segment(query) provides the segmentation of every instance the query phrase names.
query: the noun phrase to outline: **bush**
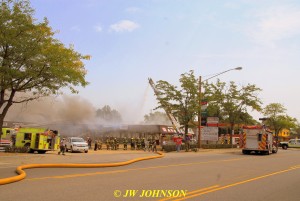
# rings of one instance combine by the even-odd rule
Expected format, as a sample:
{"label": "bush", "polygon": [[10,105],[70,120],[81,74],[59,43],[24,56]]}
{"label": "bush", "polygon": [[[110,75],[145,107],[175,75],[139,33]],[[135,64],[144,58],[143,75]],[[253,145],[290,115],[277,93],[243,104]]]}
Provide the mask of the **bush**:
{"label": "bush", "polygon": [[[201,148],[206,149],[215,149],[232,148],[237,148],[237,145],[223,144],[201,144]],[[167,152],[176,151],[176,145],[172,143],[172,144],[163,145],[161,150]],[[191,143],[190,145],[190,149],[193,151],[198,151],[198,144],[196,143]],[[185,144],[182,144],[181,146],[181,150],[185,150]]]}
{"label": "bush", "polygon": [[237,145],[223,144],[201,144],[201,148],[206,149],[216,149],[231,148],[237,148]]}

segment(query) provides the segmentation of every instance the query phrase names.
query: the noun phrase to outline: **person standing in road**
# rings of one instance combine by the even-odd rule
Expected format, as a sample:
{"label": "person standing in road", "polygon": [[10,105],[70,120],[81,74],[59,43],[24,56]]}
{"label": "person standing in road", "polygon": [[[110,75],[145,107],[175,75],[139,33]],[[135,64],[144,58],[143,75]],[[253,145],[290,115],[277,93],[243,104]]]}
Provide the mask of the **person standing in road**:
{"label": "person standing in road", "polygon": [[59,150],[58,154],[59,156],[61,152],[63,156],[64,154],[65,156],[65,150],[66,142],[64,137],[60,142],[60,152]]}
{"label": "person standing in road", "polygon": [[106,147],[108,151],[110,148],[110,141],[109,137],[107,137],[106,142]]}
{"label": "person standing in road", "polygon": [[92,140],[89,136],[87,140],[87,141],[89,149],[91,149],[92,145]]}
{"label": "person standing in road", "polygon": [[167,143],[165,139],[163,139],[162,146],[162,151],[165,151],[165,146],[166,148]]}
{"label": "person standing in road", "polygon": [[187,153],[190,149],[190,137],[187,135],[186,134],[185,141],[185,145],[186,151]]}
{"label": "person standing in road", "polygon": [[149,143],[149,151],[152,150],[153,142],[153,140],[152,139],[148,139]]}
{"label": "person standing in road", "polygon": [[95,140],[94,147],[94,151],[97,151],[98,149],[98,142],[99,141]]}
{"label": "person standing in road", "polygon": [[141,149],[145,150],[145,138],[142,138],[141,141]]}
{"label": "person standing in road", "polygon": [[157,152],[157,143],[155,139],[154,138],[152,145],[152,152],[155,152],[153,151]]}
{"label": "person standing in road", "polygon": [[138,137],[136,141],[137,147],[136,145],[138,151],[139,150],[141,149],[141,139],[139,138]]}
{"label": "person standing in road", "polygon": [[131,138],[131,150],[135,150],[135,142],[134,138]]}
{"label": "person standing in road", "polygon": [[102,140],[100,138],[98,141],[98,150],[102,150]]}
{"label": "person standing in road", "polygon": [[145,139],[145,146],[144,151],[148,151],[149,152],[150,151],[149,146],[149,140],[147,139]]}
{"label": "person standing in road", "polygon": [[127,148],[128,140],[126,136],[123,141],[123,150],[127,150]]}
{"label": "person standing in road", "polygon": [[182,138],[178,136],[176,139],[175,144],[176,142],[176,151],[179,152],[181,150]]}

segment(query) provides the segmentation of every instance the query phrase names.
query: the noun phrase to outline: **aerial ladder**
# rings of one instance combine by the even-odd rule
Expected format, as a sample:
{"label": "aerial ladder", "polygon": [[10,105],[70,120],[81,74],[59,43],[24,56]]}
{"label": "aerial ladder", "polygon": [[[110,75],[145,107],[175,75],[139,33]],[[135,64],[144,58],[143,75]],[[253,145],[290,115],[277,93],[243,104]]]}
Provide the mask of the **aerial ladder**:
{"label": "aerial ladder", "polygon": [[[171,122],[173,127],[175,130],[177,134],[184,134],[183,129],[182,131],[180,123],[177,120],[173,115],[170,110],[166,105],[162,105],[162,106]],[[148,78],[150,86],[151,86],[154,91],[155,94],[159,102],[160,100],[161,102],[161,97],[158,90],[157,90],[156,86],[154,82],[151,78]]]}

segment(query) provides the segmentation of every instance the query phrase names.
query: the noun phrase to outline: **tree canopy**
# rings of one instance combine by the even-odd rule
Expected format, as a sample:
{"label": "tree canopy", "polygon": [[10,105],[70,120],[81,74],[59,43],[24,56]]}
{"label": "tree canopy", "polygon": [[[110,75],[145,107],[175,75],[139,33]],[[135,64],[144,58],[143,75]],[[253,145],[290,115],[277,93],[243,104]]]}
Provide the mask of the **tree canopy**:
{"label": "tree canopy", "polygon": [[268,105],[263,109],[263,113],[267,118],[266,123],[269,127],[275,131],[275,135],[278,137],[279,132],[283,129],[285,128],[288,129],[295,128],[297,129],[298,128],[298,124],[297,119],[291,117],[286,114],[286,109],[282,104],[278,103],[272,103]]}
{"label": "tree canopy", "polygon": [[176,117],[177,117],[180,124],[184,126],[185,134],[187,134],[189,125],[194,121],[195,117],[198,113],[199,109],[198,98],[198,83],[193,71],[189,71],[188,73],[181,74],[180,80],[180,88],[167,82],[168,81],[159,80],[156,85],[156,87],[159,92],[159,104],[158,108],[162,108],[170,112]]}
{"label": "tree canopy", "polygon": [[120,114],[117,110],[109,108],[111,107],[107,105],[106,105],[102,108],[97,110],[96,113],[96,117],[100,119],[106,123],[121,123],[122,119],[121,115]]}
{"label": "tree canopy", "polygon": [[171,123],[167,115],[166,114],[166,113],[158,111],[154,111],[156,112],[151,112],[148,114],[144,115],[144,122],[147,124],[171,124]]}
{"label": "tree canopy", "polygon": [[209,116],[214,116],[219,117],[219,119],[229,123],[232,125],[231,128],[232,130],[234,124],[238,123],[251,124],[256,122],[248,112],[249,109],[259,111],[261,111],[261,105],[262,103],[258,96],[258,92],[262,90],[253,84],[248,84],[245,86],[238,86],[232,81],[227,85],[226,83],[219,80],[215,83],[204,83],[204,97],[208,102],[208,108]]}
{"label": "tree canopy", "polygon": [[[3,121],[11,105],[16,103],[20,103],[36,99],[42,96],[47,96],[51,94],[60,94],[62,88],[67,88],[73,93],[77,93],[75,86],[85,86],[89,83],[84,79],[87,73],[82,60],[90,59],[88,55],[83,55],[75,51],[73,46],[67,47],[58,40],[54,38],[55,33],[49,25],[47,17],[40,23],[33,17],[34,9],[30,7],[29,1],[25,0],[2,0],[0,6],[0,99],[0,125],[2,129]],[[18,93],[22,93],[22,96],[14,96]]]}

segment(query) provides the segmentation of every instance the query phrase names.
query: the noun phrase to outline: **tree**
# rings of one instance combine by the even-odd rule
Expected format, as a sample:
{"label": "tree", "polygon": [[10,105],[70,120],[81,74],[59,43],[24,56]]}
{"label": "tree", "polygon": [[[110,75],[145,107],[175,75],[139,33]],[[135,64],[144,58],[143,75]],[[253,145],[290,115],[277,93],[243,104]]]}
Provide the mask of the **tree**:
{"label": "tree", "polygon": [[230,123],[231,127],[230,129],[233,130],[235,124],[240,123],[252,123],[256,121],[248,114],[248,109],[256,110],[257,111],[261,111],[261,106],[262,102],[258,97],[258,93],[261,89],[252,84],[248,84],[239,88],[233,81],[230,82],[228,87],[225,82],[220,82],[220,80],[217,80],[216,84],[207,84],[209,83],[204,84],[205,92],[204,96],[207,100],[209,104],[208,109],[210,115],[219,117],[223,121]]}
{"label": "tree", "polygon": [[188,73],[181,74],[180,81],[179,79],[181,88],[179,89],[175,86],[171,84],[166,81],[160,80],[157,83],[156,87],[158,91],[159,99],[158,97],[159,104],[158,108],[162,108],[171,113],[178,118],[179,123],[184,126],[184,130],[186,135],[188,132],[188,128],[190,124],[195,118],[199,109],[198,98],[198,83],[193,71],[189,71]]}
{"label": "tree", "polygon": [[[86,71],[82,60],[89,59],[89,56],[80,54],[74,50],[72,46],[66,47],[58,40],[54,38],[54,34],[46,17],[42,22],[39,22],[33,17],[34,9],[30,7],[29,0],[2,0],[0,6],[0,112],[0,130],[1,132],[4,119],[9,109],[13,104],[26,102],[37,99],[41,97],[53,94],[60,94],[62,88],[67,88],[73,93],[77,93],[75,86],[85,86],[89,83],[85,79]],[[22,95],[16,96],[18,94]]]}
{"label": "tree", "polygon": [[154,112],[150,112],[150,113],[145,115],[144,118],[144,122],[147,124],[170,124],[170,121],[167,115],[163,112],[156,111],[153,113]]}
{"label": "tree", "polygon": [[269,127],[275,131],[275,135],[277,140],[278,140],[278,135],[281,130],[285,128],[287,129],[296,128],[298,127],[296,119],[289,116],[285,113],[286,111],[285,107],[282,104],[278,103],[272,103],[268,105],[263,109],[263,113],[267,118],[266,123]]}
{"label": "tree", "polygon": [[96,117],[102,119],[100,120],[104,120],[107,123],[121,123],[122,119],[120,114],[117,110],[109,108],[111,107],[107,105],[105,105],[102,109],[98,109],[96,112]]}

